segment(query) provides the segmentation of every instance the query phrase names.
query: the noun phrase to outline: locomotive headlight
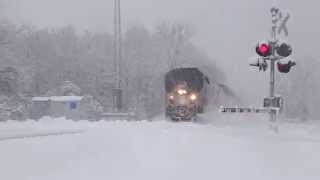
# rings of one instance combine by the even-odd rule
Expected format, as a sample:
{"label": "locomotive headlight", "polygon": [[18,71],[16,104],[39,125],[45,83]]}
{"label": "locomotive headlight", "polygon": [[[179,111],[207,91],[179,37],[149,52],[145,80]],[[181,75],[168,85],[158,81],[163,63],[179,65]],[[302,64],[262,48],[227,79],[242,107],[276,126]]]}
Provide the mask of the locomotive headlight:
{"label": "locomotive headlight", "polygon": [[185,89],[178,89],[177,93],[180,95],[184,95],[188,93],[187,92]]}
{"label": "locomotive headlight", "polygon": [[190,96],[190,100],[194,101],[197,100],[197,95],[195,94],[191,94]]}
{"label": "locomotive headlight", "polygon": [[170,100],[174,100],[174,96],[172,95],[170,95],[169,98]]}

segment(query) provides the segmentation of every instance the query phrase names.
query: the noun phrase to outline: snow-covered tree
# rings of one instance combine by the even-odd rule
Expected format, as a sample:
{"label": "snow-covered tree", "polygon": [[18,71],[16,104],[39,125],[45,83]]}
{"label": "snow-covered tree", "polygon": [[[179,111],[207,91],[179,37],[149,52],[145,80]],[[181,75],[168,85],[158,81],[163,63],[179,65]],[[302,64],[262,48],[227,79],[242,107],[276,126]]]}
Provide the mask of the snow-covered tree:
{"label": "snow-covered tree", "polygon": [[80,87],[76,85],[70,81],[64,81],[61,85],[52,90],[51,90],[46,93],[47,96],[80,96],[82,93]]}

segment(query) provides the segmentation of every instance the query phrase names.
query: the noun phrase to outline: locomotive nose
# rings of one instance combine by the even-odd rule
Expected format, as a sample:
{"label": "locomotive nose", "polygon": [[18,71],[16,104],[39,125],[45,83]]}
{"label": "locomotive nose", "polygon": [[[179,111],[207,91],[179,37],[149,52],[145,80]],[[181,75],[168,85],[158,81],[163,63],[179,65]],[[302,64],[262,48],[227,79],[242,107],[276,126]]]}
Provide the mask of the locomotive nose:
{"label": "locomotive nose", "polygon": [[176,99],[176,103],[179,105],[187,105],[191,102],[190,101],[187,96],[178,96]]}

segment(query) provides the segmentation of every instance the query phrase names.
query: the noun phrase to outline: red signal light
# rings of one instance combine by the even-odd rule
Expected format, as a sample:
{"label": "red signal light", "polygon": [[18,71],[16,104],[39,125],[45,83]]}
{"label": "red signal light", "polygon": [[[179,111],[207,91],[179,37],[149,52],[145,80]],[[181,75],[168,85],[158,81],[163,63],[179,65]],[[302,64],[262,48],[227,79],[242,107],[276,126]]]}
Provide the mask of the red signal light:
{"label": "red signal light", "polygon": [[269,51],[270,48],[269,47],[267,44],[262,44],[259,48],[260,53],[265,54]]}
{"label": "red signal light", "polygon": [[257,54],[263,57],[266,57],[271,55],[272,54],[271,47],[269,44],[265,43],[261,43],[261,44],[259,43],[256,48],[256,50]]}

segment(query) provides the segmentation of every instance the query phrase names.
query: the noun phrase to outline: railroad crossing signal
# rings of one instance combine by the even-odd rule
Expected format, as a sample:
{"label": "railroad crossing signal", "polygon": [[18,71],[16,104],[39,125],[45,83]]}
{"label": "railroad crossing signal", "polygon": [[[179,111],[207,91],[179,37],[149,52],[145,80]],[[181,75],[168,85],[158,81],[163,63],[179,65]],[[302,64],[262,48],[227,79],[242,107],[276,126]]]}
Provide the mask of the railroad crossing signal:
{"label": "railroad crossing signal", "polygon": [[267,41],[261,41],[260,43],[259,41],[256,47],[256,53],[261,57],[268,59],[272,58],[271,56],[275,56],[273,58],[277,58],[277,60],[279,60],[283,58],[285,58],[291,55],[293,50],[292,49],[291,45],[288,44],[284,42],[275,41],[277,42]]}
{"label": "railroad crossing signal", "polygon": [[266,71],[268,67],[268,65],[267,60],[276,61],[277,61],[277,63],[278,71],[282,73],[286,73],[290,72],[291,68],[296,65],[296,63],[292,61],[290,61],[286,63],[281,63],[280,60],[289,57],[292,53],[292,46],[287,43],[278,40],[276,41],[262,41],[258,42],[255,49],[260,58],[257,59],[255,63],[252,63],[249,65],[259,67],[260,72],[261,70]]}
{"label": "railroad crossing signal", "polygon": [[256,49],[256,53],[264,60],[257,59],[257,62],[249,65],[259,67],[259,71],[260,70],[266,71],[268,64],[265,60],[278,61],[277,63],[278,71],[282,73],[286,73],[290,72],[291,68],[292,67],[296,65],[296,63],[292,61],[290,61],[286,63],[281,63],[280,61],[281,59],[289,57],[292,53],[292,47],[288,43],[282,42],[278,41],[272,42],[274,41],[262,41],[257,44]]}
{"label": "railroad crossing signal", "polygon": [[228,107],[221,107],[220,110],[221,112],[244,113],[242,112],[251,113],[269,113],[270,117],[270,128],[277,132],[278,128],[277,124],[273,124],[277,121],[276,115],[282,110],[284,100],[279,96],[275,96],[275,70],[276,62],[279,72],[284,73],[288,73],[290,70],[296,63],[292,61],[289,61],[286,63],[281,62],[282,59],[287,58],[292,54],[292,47],[288,44],[279,40],[278,36],[283,32],[285,36],[288,36],[288,29],[286,25],[291,15],[287,14],[284,18],[280,9],[275,7],[271,9],[272,21],[272,36],[270,40],[266,41],[261,41],[256,44],[255,50],[259,57],[257,59],[254,63],[250,63],[251,66],[259,67],[260,70],[266,71],[269,63],[270,65],[270,93],[269,97],[265,98],[264,97],[263,108],[250,108]]}

